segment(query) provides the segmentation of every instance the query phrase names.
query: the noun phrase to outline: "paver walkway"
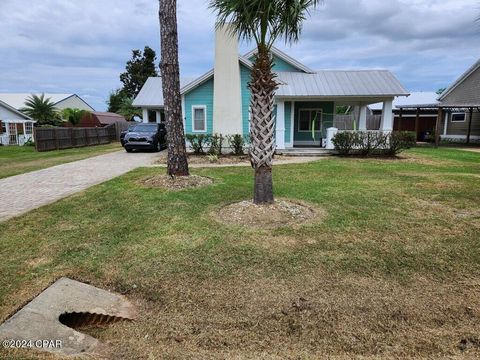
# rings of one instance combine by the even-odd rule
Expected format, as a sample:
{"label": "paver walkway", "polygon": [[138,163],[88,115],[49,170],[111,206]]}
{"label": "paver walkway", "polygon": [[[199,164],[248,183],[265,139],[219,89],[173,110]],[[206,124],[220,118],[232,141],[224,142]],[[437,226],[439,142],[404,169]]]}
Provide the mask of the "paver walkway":
{"label": "paver walkway", "polygon": [[[123,151],[116,152],[89,158],[23,174],[0,179],[0,222],[22,214],[39,207],[56,201],[100,183],[104,182],[139,167],[157,166],[162,167],[167,165],[155,164],[159,157],[159,153],[127,153]],[[285,164],[302,163],[319,160],[315,157],[300,157],[273,162],[277,165]],[[248,162],[236,164],[190,164],[191,168],[212,167],[251,166]]]}
{"label": "paver walkway", "polygon": [[51,203],[75,193],[123,174],[138,167],[151,165],[158,156],[158,153],[127,153],[123,151],[116,152],[85,159],[19,175],[8,177],[0,180],[0,222],[19,215],[44,205]]}

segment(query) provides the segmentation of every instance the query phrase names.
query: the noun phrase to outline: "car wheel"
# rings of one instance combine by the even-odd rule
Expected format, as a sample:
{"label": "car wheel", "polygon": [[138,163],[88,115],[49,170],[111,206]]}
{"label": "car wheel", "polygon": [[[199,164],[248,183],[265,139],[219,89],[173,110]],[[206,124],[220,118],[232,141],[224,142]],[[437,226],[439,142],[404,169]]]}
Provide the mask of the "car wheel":
{"label": "car wheel", "polygon": [[126,152],[130,153],[133,152],[133,149],[129,148],[125,148]]}
{"label": "car wheel", "polygon": [[156,151],[159,152],[162,150],[161,143],[158,141],[156,144]]}

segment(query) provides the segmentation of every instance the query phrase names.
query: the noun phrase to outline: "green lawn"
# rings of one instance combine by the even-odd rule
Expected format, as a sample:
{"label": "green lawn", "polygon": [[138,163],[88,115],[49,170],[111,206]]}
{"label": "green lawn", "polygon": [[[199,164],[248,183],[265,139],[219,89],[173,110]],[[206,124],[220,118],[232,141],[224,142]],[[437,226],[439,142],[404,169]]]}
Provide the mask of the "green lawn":
{"label": "green lawn", "polygon": [[34,147],[28,146],[0,146],[0,179],[10,176],[41,169],[56,165],[83,159],[94,156],[103,154],[121,149],[121,145],[117,142],[110,144],[95,146],[44,152],[37,152]]}
{"label": "green lawn", "polygon": [[[197,169],[194,173],[215,178],[214,185],[197,189],[173,192],[139,186],[137,180],[164,170],[149,168],[139,169],[72,197],[29,213],[0,225],[0,320],[5,318],[60,276],[67,276],[124,294],[137,305],[141,315],[137,322],[116,324],[107,329],[89,329],[90,333],[110,345],[113,359],[284,358],[306,359],[331,357],[346,358],[474,358],[480,356],[480,154],[452,149],[413,149],[397,160],[331,158],[307,164],[274,167],[275,192],[278,197],[302,200],[324,210],[326,215],[321,221],[300,227],[263,231],[218,224],[211,215],[223,205],[250,198],[253,172],[248,168]],[[29,352],[8,355],[23,359]]]}

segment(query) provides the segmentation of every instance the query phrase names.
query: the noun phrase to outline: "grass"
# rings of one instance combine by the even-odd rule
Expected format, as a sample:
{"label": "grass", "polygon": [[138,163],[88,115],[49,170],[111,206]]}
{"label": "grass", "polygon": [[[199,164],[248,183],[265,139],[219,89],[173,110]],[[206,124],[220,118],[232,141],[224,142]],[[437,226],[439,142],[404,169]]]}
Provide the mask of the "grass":
{"label": "grass", "polygon": [[[117,324],[107,329],[89,329],[90,333],[111,346],[111,358],[134,359],[167,358],[171,359],[226,358],[359,358],[476,358],[480,352],[480,154],[452,149],[413,149],[398,160],[332,158],[307,164],[274,167],[275,190],[278,197],[301,200],[321,209],[327,214],[322,221],[300,227],[265,231],[218,224],[211,214],[229,203],[251,197],[252,175],[250,168],[197,169],[194,173],[215,179],[214,185],[196,189],[173,192],[138,186],[138,180],[164,170],[142,168],[90,189],[80,194],[39,209],[0,225],[0,319],[4,319],[60,276],[67,276],[124,294],[137,305],[141,315],[137,322]],[[8,353],[14,358],[36,357],[26,352]]]}
{"label": "grass", "polygon": [[115,142],[110,144],[95,146],[44,152],[37,152],[34,147],[28,146],[0,146],[0,179],[11,176],[45,168],[94,156],[103,154],[121,149],[120,143]]}

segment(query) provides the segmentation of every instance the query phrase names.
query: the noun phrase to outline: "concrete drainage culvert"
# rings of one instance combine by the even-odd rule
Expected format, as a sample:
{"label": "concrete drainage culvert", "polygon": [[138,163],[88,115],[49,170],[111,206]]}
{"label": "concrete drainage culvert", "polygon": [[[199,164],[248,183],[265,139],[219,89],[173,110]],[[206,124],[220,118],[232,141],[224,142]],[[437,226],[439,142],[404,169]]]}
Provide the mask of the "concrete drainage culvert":
{"label": "concrete drainage culvert", "polygon": [[[66,278],[61,278],[44,291],[0,326],[0,339],[6,347],[20,347],[18,345],[26,344],[28,348],[66,355],[89,355],[102,354],[107,348],[96,339],[77,330],[87,326],[105,326],[120,321],[135,319],[136,313],[133,305],[122,296],[76,281]],[[17,341],[9,346],[8,341]]]}

